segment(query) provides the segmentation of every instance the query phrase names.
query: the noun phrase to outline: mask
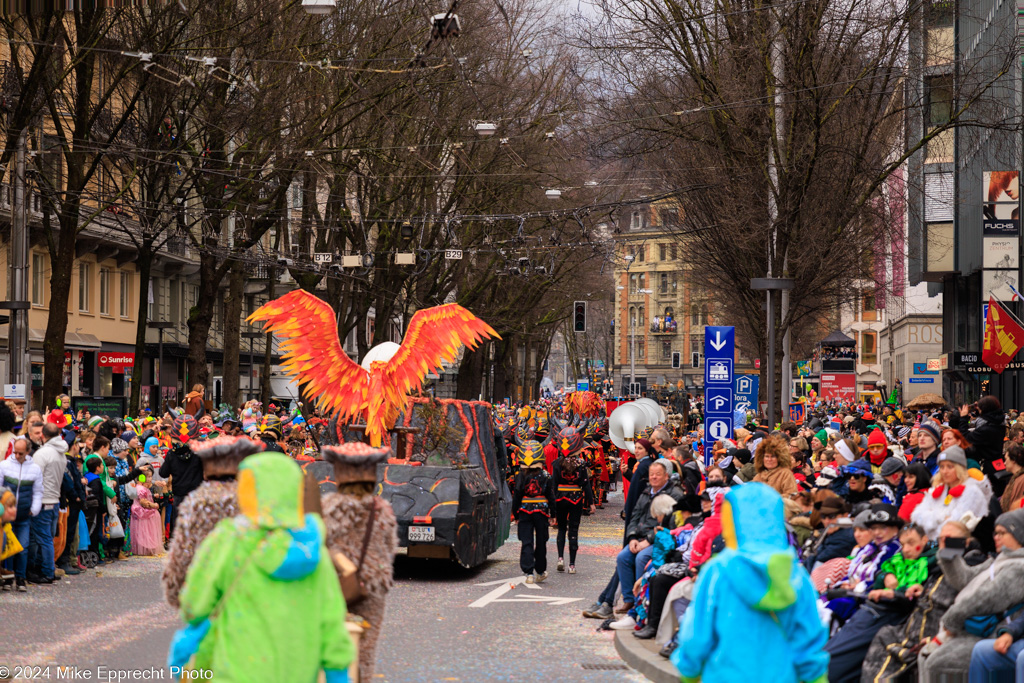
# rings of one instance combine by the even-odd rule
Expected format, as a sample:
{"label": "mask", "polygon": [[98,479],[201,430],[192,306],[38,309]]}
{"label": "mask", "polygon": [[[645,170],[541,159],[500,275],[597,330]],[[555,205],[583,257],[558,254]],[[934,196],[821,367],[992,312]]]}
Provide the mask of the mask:
{"label": "mask", "polygon": [[708,487],[723,487],[726,483],[722,480],[718,479],[710,479],[706,482]]}

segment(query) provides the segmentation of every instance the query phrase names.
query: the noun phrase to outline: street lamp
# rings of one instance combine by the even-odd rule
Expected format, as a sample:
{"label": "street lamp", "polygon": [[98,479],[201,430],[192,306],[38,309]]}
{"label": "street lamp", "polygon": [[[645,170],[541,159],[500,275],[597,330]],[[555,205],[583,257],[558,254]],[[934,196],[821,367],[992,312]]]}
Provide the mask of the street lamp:
{"label": "street lamp", "polygon": [[336,0],[302,0],[302,6],[305,11],[310,14],[326,14],[336,9]]}
{"label": "street lamp", "polygon": [[157,372],[155,372],[158,390],[157,395],[157,410],[158,414],[162,414],[162,385],[163,357],[163,336],[164,330],[175,326],[174,322],[160,321],[149,321],[146,327],[158,330],[158,349],[159,363]]}
{"label": "street lamp", "polygon": [[252,386],[254,362],[253,339],[263,337],[263,333],[254,331],[241,332],[240,336],[243,338],[249,339],[249,366],[247,384],[247,400],[252,399]]}

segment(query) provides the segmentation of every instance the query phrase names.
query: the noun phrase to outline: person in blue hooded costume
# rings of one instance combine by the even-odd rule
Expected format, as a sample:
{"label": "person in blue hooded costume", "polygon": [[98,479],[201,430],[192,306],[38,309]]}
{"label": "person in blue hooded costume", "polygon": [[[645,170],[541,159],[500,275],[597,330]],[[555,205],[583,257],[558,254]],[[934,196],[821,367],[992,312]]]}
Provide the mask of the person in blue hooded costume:
{"label": "person in blue hooded costume", "polygon": [[776,683],[827,683],[829,656],[824,650],[828,634],[819,617],[816,605],[817,596],[809,577],[789,544],[783,516],[783,500],[773,488],[755,481],[728,490],[722,510],[722,536],[727,548],[702,566],[693,597],[677,635],[678,645],[670,658],[681,674],[683,683],[748,683],[755,680]]}

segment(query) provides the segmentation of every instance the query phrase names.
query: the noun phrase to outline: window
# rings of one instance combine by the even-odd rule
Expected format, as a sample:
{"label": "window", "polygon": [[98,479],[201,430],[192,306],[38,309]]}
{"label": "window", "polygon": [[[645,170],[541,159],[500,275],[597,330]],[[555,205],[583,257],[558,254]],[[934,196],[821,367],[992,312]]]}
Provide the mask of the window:
{"label": "window", "polygon": [[875,296],[873,292],[865,292],[862,296],[862,321],[873,321],[877,320],[877,317],[875,301]]}
{"label": "window", "polygon": [[101,268],[99,272],[99,313],[102,315],[109,315],[109,305],[110,273],[109,268]]}
{"label": "window", "polygon": [[661,359],[664,361],[669,361],[671,358],[672,349],[671,348],[671,342],[663,341],[661,345]]}
{"label": "window", "polygon": [[[676,293],[677,291],[677,276],[673,274],[671,280],[671,289],[672,293]],[[673,254],[673,258],[675,258],[674,252]]]}
{"label": "window", "polygon": [[674,209],[661,209],[660,214],[661,222],[663,227],[675,227],[678,221],[678,211]]}
{"label": "window", "polygon": [[937,76],[926,79],[927,115],[927,121],[929,129],[934,127],[948,124],[951,120],[953,100],[952,76]]}
{"label": "window", "polygon": [[701,323],[699,324],[705,325],[709,325],[709,309],[707,304],[703,304],[701,308]]}
{"label": "window", "polygon": [[638,319],[637,326],[643,326],[645,321],[645,310],[643,306],[639,306],[637,309],[638,315]]}
{"label": "window", "polygon": [[32,289],[31,293],[32,299],[32,304],[38,306],[45,306],[45,301],[44,297],[45,289],[45,258],[43,254],[34,253],[32,256]]}
{"label": "window", "polygon": [[639,289],[645,289],[645,274],[642,273],[638,275],[638,285]]}
{"label": "window", "polygon": [[677,260],[677,245],[673,244],[671,247],[671,257],[672,261]]}
{"label": "window", "polygon": [[[660,275],[660,292],[665,295],[668,291],[668,275],[664,273]],[[664,245],[662,248],[664,249]]]}
{"label": "window", "polygon": [[877,364],[878,360],[877,349],[877,337],[875,332],[861,332],[861,346],[860,351],[861,363],[868,365]]}
{"label": "window", "polygon": [[130,318],[132,287],[132,273],[129,271],[121,271],[119,277],[120,281],[119,296],[119,313],[122,318]]}
{"label": "window", "polygon": [[645,358],[645,350],[644,339],[641,335],[641,337],[637,337],[636,344],[636,356],[641,359]]}
{"label": "window", "polygon": [[91,264],[80,262],[79,267],[79,311],[84,312],[89,312],[91,268]]}
{"label": "window", "polygon": [[647,248],[646,245],[640,245],[638,252],[638,261],[642,262],[645,261]]}
{"label": "window", "polygon": [[691,325],[696,326],[700,324],[700,310],[698,304],[692,304],[691,307]]}
{"label": "window", "polygon": [[665,310],[664,314],[666,318],[671,319],[673,318],[674,312],[672,307],[666,307]]}
{"label": "window", "polygon": [[667,258],[667,244],[660,244],[659,247],[660,260],[664,262]]}
{"label": "window", "polygon": [[630,324],[634,326],[637,324],[636,313],[636,307],[629,307],[629,314]]}
{"label": "window", "polygon": [[630,277],[630,287],[629,291],[632,296],[637,293],[638,288],[637,281],[638,283],[638,278],[636,274],[632,274]]}
{"label": "window", "polygon": [[631,215],[630,228],[635,230],[642,228],[642,215],[640,211],[633,211]]}

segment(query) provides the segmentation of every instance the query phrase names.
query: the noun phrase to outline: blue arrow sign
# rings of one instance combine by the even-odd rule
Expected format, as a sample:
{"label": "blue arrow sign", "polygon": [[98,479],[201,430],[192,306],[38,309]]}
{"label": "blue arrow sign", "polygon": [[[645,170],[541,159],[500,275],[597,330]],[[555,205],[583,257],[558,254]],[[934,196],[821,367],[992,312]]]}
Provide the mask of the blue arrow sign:
{"label": "blue arrow sign", "polygon": [[705,366],[705,456],[705,465],[710,465],[715,440],[732,438],[733,426],[734,390],[735,328],[722,326],[706,326],[704,344]]}

